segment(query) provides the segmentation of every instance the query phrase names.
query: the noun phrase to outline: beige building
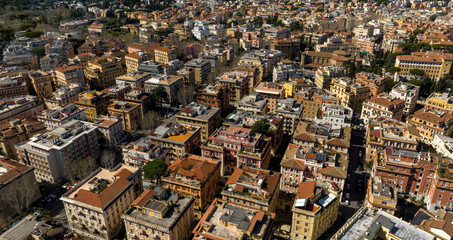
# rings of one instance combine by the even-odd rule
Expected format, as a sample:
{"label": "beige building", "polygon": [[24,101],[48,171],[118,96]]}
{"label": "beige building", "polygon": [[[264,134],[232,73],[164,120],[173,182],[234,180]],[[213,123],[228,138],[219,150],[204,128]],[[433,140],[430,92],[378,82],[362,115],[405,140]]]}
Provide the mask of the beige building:
{"label": "beige building", "polygon": [[434,139],[435,135],[440,134],[447,136],[451,136],[453,129],[453,115],[445,112],[427,109],[428,108],[424,108],[417,111],[413,114],[408,117],[407,122],[417,129],[419,131],[420,139],[423,143],[431,144]]}
{"label": "beige building", "polygon": [[175,193],[161,187],[155,187],[154,189],[146,190],[135,200],[131,203],[131,207],[123,216],[128,240],[142,239],[143,240],[153,240],[157,239],[168,240],[188,240],[190,236],[194,220],[194,198],[180,197]]}
{"label": "beige building", "polygon": [[382,95],[375,96],[368,100],[363,103],[361,115],[361,119],[363,119],[365,123],[368,123],[369,119],[380,117],[385,117],[392,118],[397,120],[401,120],[402,118],[405,106],[405,101],[398,98],[393,97],[387,94],[380,94]]}
{"label": "beige building", "polygon": [[434,52],[414,52],[410,55],[400,55],[396,57],[395,66],[402,69],[397,73],[401,75],[412,76],[414,75],[410,71],[416,69],[424,71],[424,75],[433,78],[438,79],[442,78],[446,75],[451,74],[451,72],[453,61],[453,54],[448,53]]}
{"label": "beige building", "polygon": [[394,86],[389,94],[390,96],[401,99],[405,102],[405,106],[404,108],[403,115],[406,116],[410,115],[414,111],[417,104],[419,93],[420,87],[406,82],[400,82]]}
{"label": "beige building", "polygon": [[268,100],[267,104],[267,108],[269,112],[274,112],[280,99],[283,99],[285,95],[285,91],[283,85],[278,83],[270,82],[261,82],[255,86],[254,89],[255,91]]}
{"label": "beige building", "polygon": [[63,195],[61,199],[63,203],[70,228],[78,234],[91,239],[111,239],[115,238],[123,226],[122,215],[128,210],[130,205],[143,191],[141,176],[141,170],[137,168],[125,165],[119,165],[113,170],[99,168],[89,176],[80,182],[73,188]]}
{"label": "beige building", "polygon": [[69,86],[72,84],[79,84],[83,87],[85,85],[84,68],[80,66],[76,65],[71,65],[73,66],[64,66],[58,67],[54,69],[55,81],[57,86]]}
{"label": "beige building", "polygon": [[17,154],[16,150],[15,145],[21,142],[23,142],[32,137],[33,135],[46,132],[46,129],[44,123],[34,120],[27,120],[25,119],[21,120],[17,119],[9,122],[10,126],[0,129],[0,151],[7,155],[8,157],[12,158],[17,159]]}
{"label": "beige building", "polygon": [[425,102],[425,106],[431,109],[437,110],[449,113],[449,114],[453,114],[453,98],[448,95],[450,94],[444,93],[440,93],[434,92],[427,98]]}
{"label": "beige building", "polygon": [[151,53],[139,52],[133,52],[125,55],[125,61],[127,72],[128,73],[132,73],[137,71],[140,64],[145,61],[152,60],[153,56]]}
{"label": "beige building", "polygon": [[201,128],[201,141],[207,141],[209,137],[217,128],[221,126],[222,123],[221,118],[221,109],[192,102],[192,103],[183,108],[176,116],[176,121],[179,123],[189,125],[197,126]]}
{"label": "beige building", "polygon": [[121,116],[124,130],[129,131],[137,130],[140,126],[140,122],[142,114],[140,104],[121,101],[115,101],[108,107],[108,111],[111,116]]}
{"label": "beige building", "polygon": [[145,90],[145,92],[149,93],[153,93],[155,88],[162,87],[164,88],[167,94],[166,98],[162,100],[162,103],[173,105],[177,104],[177,99],[178,101],[177,95],[183,86],[183,79],[181,76],[173,75],[167,75],[161,74],[163,75],[158,75],[153,77],[148,80],[146,80],[144,84]]}
{"label": "beige building", "polygon": [[112,56],[108,57],[99,57],[89,61],[88,62],[84,72],[87,85],[92,89],[104,89],[111,86],[115,85],[115,81],[116,77],[120,76],[126,73],[126,68],[125,64],[124,59],[117,57]]}
{"label": "beige building", "polygon": [[165,47],[157,47],[154,51],[155,57],[154,57],[156,62],[163,64],[165,64],[169,62],[177,59],[176,52],[176,48],[172,47],[171,48]]}
{"label": "beige building", "polygon": [[370,88],[364,85],[360,85],[356,83],[352,80],[348,78],[344,77],[345,78],[335,78],[333,79],[330,87],[330,91],[334,94],[336,98],[340,99],[340,105],[347,106],[353,108],[364,101],[370,98]]}
{"label": "beige building", "polygon": [[225,87],[227,92],[229,96],[230,104],[233,105],[237,104],[243,97],[249,93],[249,85],[250,77],[248,73],[243,71],[239,72],[240,71],[228,71],[230,72],[225,72],[218,76],[216,79],[220,85],[220,86]]}
{"label": "beige building", "polygon": [[2,125],[9,124],[9,121],[17,119],[35,119],[39,113],[44,110],[44,104],[38,104],[38,100],[36,96],[28,95],[23,96],[19,96],[10,98],[2,99],[0,102],[0,126]]}
{"label": "beige building", "polygon": [[339,203],[340,201],[338,193],[332,190],[317,187],[315,181],[300,182],[296,195],[296,199],[292,209],[293,213],[292,217],[291,234],[291,239],[299,239],[316,240],[334,224],[338,216]]}
{"label": "beige building", "polygon": [[52,84],[52,76],[48,74],[41,71],[33,71],[35,72],[30,72],[29,71],[28,76],[34,89],[34,91],[39,100],[45,100],[43,99],[48,98],[52,97],[52,91],[53,93]]}
{"label": "beige building", "polygon": [[109,103],[109,96],[107,93],[103,92],[91,91],[87,91],[89,92],[80,93],[78,97],[78,99],[75,103],[78,107],[85,110],[85,116],[87,121],[94,121],[95,118],[99,115],[101,115],[107,113],[107,107]]}
{"label": "beige building", "polygon": [[370,178],[369,182],[366,200],[367,199],[366,205],[373,209],[379,209],[387,212],[393,215],[397,210],[397,200],[398,202],[397,193],[397,188],[395,179],[386,178],[382,178],[378,176]]}

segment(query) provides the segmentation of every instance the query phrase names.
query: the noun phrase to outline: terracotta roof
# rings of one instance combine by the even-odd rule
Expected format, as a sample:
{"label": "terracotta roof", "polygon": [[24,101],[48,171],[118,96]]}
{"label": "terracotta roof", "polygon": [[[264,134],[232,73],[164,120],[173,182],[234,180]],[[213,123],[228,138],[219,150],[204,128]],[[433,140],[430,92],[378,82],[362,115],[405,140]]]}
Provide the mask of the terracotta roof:
{"label": "terracotta roof", "polygon": [[316,186],[316,182],[314,181],[309,181],[305,182],[300,182],[298,188],[298,190],[296,194],[296,199],[309,199],[313,197],[314,197]]}
{"label": "terracotta roof", "polygon": [[175,160],[175,161],[172,165],[168,167],[168,170],[173,173],[185,176],[191,178],[195,178],[199,180],[203,180],[204,181],[208,179],[215,170],[219,164],[214,160],[208,158],[192,155],[183,159],[179,158]]}
{"label": "terracotta roof", "polygon": [[375,103],[375,104],[383,106],[389,108],[387,107],[398,105],[404,103],[404,101],[400,99],[396,98],[392,100],[390,100],[384,97],[376,96],[368,100],[369,101]]}
{"label": "terracotta roof", "polygon": [[238,182],[239,178],[243,175],[255,174],[259,174],[263,175],[265,180],[266,185],[265,183],[263,190],[264,190],[271,194],[274,193],[278,186],[280,176],[275,174],[271,174],[270,171],[258,169],[243,167],[245,168],[236,168],[235,170],[226,183],[226,185],[235,184]]}
{"label": "terracotta roof", "polygon": [[297,145],[293,144],[290,143],[288,146],[287,150],[286,150],[283,158],[280,164],[280,166],[292,168],[301,170],[305,170],[307,168],[306,167],[303,162],[295,159],[295,155],[299,148]]}
{"label": "terracotta roof", "polygon": [[170,52],[170,49],[167,47],[157,47],[155,50],[166,52]]}
{"label": "terracotta roof", "polygon": [[138,59],[140,59],[143,57],[138,54],[134,52],[133,53],[129,53],[124,56],[126,57]]}
{"label": "terracotta roof", "polygon": [[328,167],[321,169],[320,173],[324,175],[326,175],[341,178],[346,179],[347,177],[347,172],[340,167],[332,166],[328,166]]}
{"label": "terracotta roof", "polygon": [[349,145],[345,143],[345,142],[340,139],[336,138],[334,138],[329,140],[325,143],[328,145],[336,146],[345,148],[349,147]]}
{"label": "terracotta roof", "polygon": [[315,137],[311,135],[306,133],[301,133],[303,134],[300,134],[292,138],[302,141],[313,142],[317,142],[316,141]]}
{"label": "terracotta roof", "polygon": [[138,206],[143,207],[149,200],[153,198],[156,194],[154,191],[149,189],[150,190],[146,190],[129,205],[134,206]]}
{"label": "terracotta roof", "polygon": [[4,184],[23,173],[33,168],[30,167],[25,165],[18,162],[13,161],[6,157],[1,157],[0,155],[0,166],[7,169],[8,171],[0,175],[0,185]]}
{"label": "terracotta roof", "polygon": [[443,123],[447,123],[453,120],[453,115],[446,113],[441,116],[442,117],[439,116],[435,113],[430,111],[425,108],[419,110],[413,114],[414,117],[419,119],[427,121],[433,123],[438,124]]}

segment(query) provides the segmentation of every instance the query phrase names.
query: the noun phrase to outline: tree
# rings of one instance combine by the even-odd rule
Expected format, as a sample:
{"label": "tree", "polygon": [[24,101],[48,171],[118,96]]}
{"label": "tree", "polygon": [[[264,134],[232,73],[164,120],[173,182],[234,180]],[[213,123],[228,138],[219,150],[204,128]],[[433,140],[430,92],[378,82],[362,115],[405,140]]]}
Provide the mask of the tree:
{"label": "tree", "polygon": [[410,74],[418,76],[424,76],[425,74],[424,70],[416,69],[411,69],[410,72]]}
{"label": "tree", "polygon": [[388,67],[387,72],[394,74],[397,72],[401,71],[402,70],[398,67],[394,67],[394,66],[389,68]]}
{"label": "tree", "polygon": [[185,85],[181,88],[178,90],[177,99],[178,103],[181,105],[185,106],[194,101],[194,97],[195,95],[194,93],[196,89],[195,85],[191,84],[193,85]]}
{"label": "tree", "polygon": [[168,95],[167,92],[164,87],[160,86],[159,86],[155,88],[154,87],[153,96],[155,102],[159,102],[161,107],[162,107],[162,103],[167,100]]}
{"label": "tree", "polygon": [[44,33],[41,31],[32,31],[28,30],[24,33],[24,37],[32,38],[36,38],[41,36]]}
{"label": "tree", "polygon": [[95,159],[91,156],[88,156],[83,158],[75,160],[70,160],[67,156],[65,160],[66,170],[66,177],[69,182],[73,183],[80,180],[85,178],[89,175],[99,167]]}
{"label": "tree", "polygon": [[11,41],[14,37],[14,29],[10,28],[0,28],[0,41],[5,41],[7,42]]}
{"label": "tree", "polygon": [[386,78],[385,80],[385,84],[384,91],[386,92],[390,92],[394,86],[398,83],[397,81],[393,81],[393,79],[391,78]]}
{"label": "tree", "polygon": [[435,21],[436,20],[438,16],[436,15],[431,15],[429,18],[430,21]]}
{"label": "tree", "polygon": [[258,121],[257,121],[252,125],[251,130],[254,133],[259,133],[263,134],[266,133],[270,126],[268,119],[264,118]]}
{"label": "tree", "polygon": [[263,21],[262,17],[256,17],[254,18],[252,23],[257,27],[261,27],[263,25]]}
{"label": "tree", "polygon": [[116,155],[115,151],[107,149],[104,149],[101,153],[101,157],[100,161],[101,167],[108,169],[113,169],[116,165]]}
{"label": "tree", "polygon": [[160,178],[166,174],[166,170],[168,166],[162,159],[158,158],[155,159],[148,163],[143,167],[144,175],[145,179],[154,180],[160,180]]}
{"label": "tree", "polygon": [[161,116],[158,112],[154,111],[148,111],[144,116],[141,121],[142,121],[140,125],[142,130],[152,130],[158,127],[161,123]]}
{"label": "tree", "polygon": [[35,48],[30,51],[33,55],[35,55],[39,58],[43,57],[44,55],[45,57],[45,47],[37,47]]}

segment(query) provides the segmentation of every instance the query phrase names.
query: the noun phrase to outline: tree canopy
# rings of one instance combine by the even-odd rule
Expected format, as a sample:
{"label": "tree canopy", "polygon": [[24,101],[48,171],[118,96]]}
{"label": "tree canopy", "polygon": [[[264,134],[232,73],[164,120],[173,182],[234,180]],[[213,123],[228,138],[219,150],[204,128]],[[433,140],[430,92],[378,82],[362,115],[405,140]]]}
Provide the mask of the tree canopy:
{"label": "tree canopy", "polygon": [[270,126],[268,119],[264,118],[260,120],[256,122],[255,122],[251,128],[251,131],[255,133],[259,133],[263,134],[266,133]]}
{"label": "tree canopy", "polygon": [[158,158],[155,159],[147,164],[143,167],[144,175],[145,179],[150,179],[155,180],[159,179],[166,174],[167,165],[162,159]]}

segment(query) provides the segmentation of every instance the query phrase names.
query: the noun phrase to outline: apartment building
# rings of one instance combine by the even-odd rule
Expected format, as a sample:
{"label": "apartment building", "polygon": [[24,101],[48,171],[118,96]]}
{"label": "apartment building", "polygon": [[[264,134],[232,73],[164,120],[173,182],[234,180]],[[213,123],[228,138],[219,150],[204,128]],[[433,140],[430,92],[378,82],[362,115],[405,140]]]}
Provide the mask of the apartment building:
{"label": "apartment building", "polygon": [[274,66],[281,60],[285,57],[283,56],[282,52],[274,50],[264,49],[259,50],[254,50],[243,55],[239,61],[238,65],[243,65],[257,67],[260,72],[259,79],[263,79],[262,78],[264,74],[268,74],[272,71]]}
{"label": "apartment building", "polygon": [[161,145],[155,143],[147,137],[143,137],[138,140],[130,143],[123,147],[122,152],[123,158],[125,163],[131,166],[141,168],[156,158],[161,158],[162,160],[165,156],[165,152],[161,146]]}
{"label": "apartment building", "polygon": [[69,86],[73,84],[80,84],[80,86],[85,86],[84,68],[82,66],[74,65],[69,66],[65,65],[63,66],[54,68],[55,81],[57,86]]}
{"label": "apartment building", "polygon": [[334,104],[323,104],[320,110],[321,110],[321,117],[316,117],[314,121],[318,124],[324,125],[328,124],[329,125],[334,129],[340,129],[346,127],[351,127],[351,123],[353,115],[353,110],[350,108],[345,106]]}
{"label": "apartment building", "polygon": [[127,137],[128,133],[124,131],[121,116],[112,116],[100,115],[95,118],[94,122],[95,126],[97,126],[100,134],[107,140],[107,144],[114,145],[118,145],[122,143],[125,139]]}
{"label": "apartment building", "polygon": [[52,93],[52,98],[44,100],[47,107],[49,108],[53,108],[63,106],[77,101],[79,93],[83,90],[82,86],[79,84],[71,84],[67,86],[62,86]]}
{"label": "apartment building", "polygon": [[298,104],[296,100],[293,98],[288,98],[286,99],[282,99],[277,103],[277,107],[273,113],[284,118],[284,133],[289,135],[293,134],[301,118],[302,114],[302,105]]}
{"label": "apartment building", "polygon": [[2,99],[0,102],[0,125],[9,124],[9,120],[20,119],[35,119],[39,113],[44,110],[44,104],[38,104],[38,99],[36,96],[27,95],[23,96],[19,96],[10,98]]}
{"label": "apartment building", "polygon": [[316,71],[315,78],[315,84],[318,88],[325,89],[330,89],[330,85],[333,78],[338,78],[345,77],[347,73],[346,69],[343,67],[338,67],[334,65],[329,65],[331,66],[323,66],[319,67]]}
{"label": "apartment building", "polygon": [[159,47],[155,48],[154,53],[154,60],[159,63],[163,64],[167,64],[169,62],[177,59],[176,48],[172,47],[168,48],[169,47],[161,46],[163,47]]}
{"label": "apartment building", "polygon": [[249,93],[249,85],[250,77],[248,73],[235,71],[228,71],[230,72],[225,72],[218,76],[216,79],[220,86],[224,87],[229,96],[229,100],[231,105],[236,105],[243,97]]}
{"label": "apartment building", "polygon": [[394,215],[397,210],[397,203],[398,199],[397,196],[397,192],[396,181],[393,179],[383,178],[375,176],[376,177],[371,177],[369,181],[368,188],[366,196],[366,206],[372,209],[378,209]]}
{"label": "apartment building", "polygon": [[164,88],[167,94],[166,99],[163,99],[163,103],[169,104],[171,106],[177,104],[177,95],[182,87],[183,85],[183,81],[182,77],[175,75],[158,75],[153,77],[152,77],[148,80],[146,80],[144,86],[145,88],[145,92],[152,93],[153,93],[155,88],[162,87]]}
{"label": "apartment building", "polygon": [[447,136],[451,136],[453,128],[453,115],[439,111],[426,108],[424,108],[417,111],[412,115],[409,116],[407,122],[417,129],[420,135],[420,140],[428,144],[432,142],[436,134],[441,134]]}
{"label": "apartment building", "polygon": [[180,112],[176,114],[176,122],[186,125],[191,125],[195,126],[200,127],[201,131],[201,141],[203,142],[207,141],[210,135],[222,124],[221,117],[221,109],[192,102],[181,110]]}
{"label": "apartment building", "polygon": [[425,106],[428,108],[445,112],[451,114],[453,114],[453,98],[452,98],[446,93],[441,93],[433,92],[425,101]]}
{"label": "apartment building", "polygon": [[110,56],[108,57],[99,57],[89,61],[86,66],[84,71],[86,83],[91,89],[104,89],[111,86],[115,85],[115,81],[116,77],[120,76],[126,73],[126,69],[124,61],[121,57]]}
{"label": "apartment building", "polygon": [[68,65],[72,66],[76,65],[80,66],[84,68],[89,64],[87,63],[97,57],[96,56],[96,55],[92,53],[88,53],[81,53],[72,58],[69,58],[68,61]]}
{"label": "apartment building", "polygon": [[310,87],[297,92],[296,92],[294,96],[295,100],[303,106],[302,119],[309,120],[313,120],[318,117],[319,112],[323,104],[338,104],[340,103],[339,99],[335,98],[331,95],[320,88]]}
{"label": "apartment building", "polygon": [[378,95],[383,92],[384,92],[385,82],[384,78],[379,75],[371,73],[365,72],[360,72],[355,75],[355,79],[356,83],[369,87],[370,91],[371,97],[374,96]]}
{"label": "apartment building", "polygon": [[123,129],[127,131],[132,131],[137,129],[140,127],[140,123],[142,115],[141,108],[139,104],[122,101],[114,101],[113,103],[109,105],[107,109],[110,116],[121,116],[122,121],[123,125]]}
{"label": "apartment building", "polygon": [[366,100],[370,98],[370,91],[369,87],[355,83],[354,81],[348,78],[334,78],[331,84],[330,91],[334,94],[336,98],[340,99],[340,104],[346,106],[350,107],[354,107]]}
{"label": "apartment building", "polygon": [[95,91],[88,91],[79,94],[78,99],[75,103],[80,109],[84,109],[85,113],[86,120],[89,121],[94,121],[94,120],[98,115],[107,113],[107,105],[108,107],[110,97],[109,97],[108,93]]}
{"label": "apartment building", "polygon": [[413,73],[410,71],[415,69],[424,71],[425,76],[436,79],[442,78],[446,75],[451,74],[452,67],[453,61],[453,54],[448,53],[436,52],[412,52],[411,55],[400,55],[396,57],[395,66],[401,69],[399,72],[400,75],[413,76]]}
{"label": "apartment building", "polygon": [[361,117],[365,123],[368,123],[369,119],[380,117],[385,117],[392,118],[398,120],[402,120],[403,113],[405,106],[405,101],[387,94],[380,94],[382,95],[375,96],[370,99],[363,102]]}
{"label": "apartment building", "polygon": [[[37,184],[34,172],[34,168],[25,165],[9,159],[0,155],[0,218],[1,216],[0,225],[3,225],[12,220],[16,216],[22,213],[18,211],[18,209],[23,210],[28,209],[33,202],[40,198],[40,193],[38,184]],[[21,199],[21,201],[16,201],[16,199]]]}
{"label": "apartment building", "polygon": [[0,80],[0,98],[7,98],[26,95],[29,94],[29,90],[27,84],[24,80],[20,75],[16,76],[12,76],[14,77],[9,76],[1,77]]}
{"label": "apartment building", "polygon": [[274,224],[275,213],[259,210],[223,200],[219,199],[215,199],[194,229],[192,233],[194,234],[194,240],[211,239],[221,240],[238,239],[243,239],[251,236],[254,239],[266,240],[271,239],[272,231],[272,227]]}
{"label": "apartment building", "polygon": [[141,52],[133,52],[125,55],[125,59],[126,71],[128,74],[131,73],[138,71],[138,68],[142,62],[150,60],[153,60],[153,56],[151,53]]}
{"label": "apartment building", "polygon": [[409,116],[414,111],[417,104],[417,102],[419,94],[420,87],[412,84],[410,83],[403,82],[399,82],[394,86],[389,94],[391,96],[395,98],[399,98],[405,102],[405,106],[403,112],[403,116]]}
{"label": "apartment building", "polygon": [[207,85],[207,86],[203,88],[198,91],[197,100],[196,98],[197,103],[212,107],[219,108],[223,111],[227,109],[229,105],[229,95],[226,91],[226,88],[219,85]]}
{"label": "apartment building", "polygon": [[259,115],[263,115],[267,113],[268,109],[267,107],[268,103],[268,99],[255,92],[253,92],[248,95],[243,97],[237,104],[237,110],[240,112],[250,112],[253,114]]}
{"label": "apartment building", "polygon": [[338,193],[332,190],[318,187],[315,181],[300,182],[296,195],[296,199],[292,208],[293,213],[292,217],[291,232],[291,239],[305,239],[312,240],[317,239],[333,225],[337,218],[340,200],[338,196]]}
{"label": "apartment building", "polygon": [[282,39],[274,39],[271,43],[270,41],[269,48],[271,50],[278,51],[282,52],[283,55],[288,58],[294,56],[299,52],[300,52],[300,42],[298,39],[284,38]]}
{"label": "apartment building", "polygon": [[254,87],[254,91],[258,93],[262,96],[268,100],[267,103],[267,108],[269,112],[274,112],[280,99],[284,98],[284,88],[282,84],[271,82],[260,82],[259,84]]}
{"label": "apartment building", "polygon": [[52,130],[62,125],[67,123],[72,120],[79,120],[86,121],[85,115],[85,111],[77,107],[74,103],[70,103],[61,107],[54,108],[45,110],[37,115],[37,119],[42,122],[43,122],[47,130]]}
{"label": "apartment building", "polygon": [[194,155],[190,155],[187,157],[176,159],[168,168],[169,174],[161,179],[163,186],[181,195],[187,196],[194,199],[195,217],[199,220],[205,207],[214,199],[216,192],[216,187],[220,177],[220,162],[216,160],[204,157]]}
{"label": "apartment building", "polygon": [[260,69],[257,67],[256,67],[249,65],[240,65],[236,67],[233,70],[239,73],[248,75],[249,77],[249,92],[252,92],[255,86],[262,80],[262,76],[260,74]]}
{"label": "apartment building", "polygon": [[194,126],[190,126],[177,123],[164,123],[151,132],[150,139],[164,148],[169,150],[170,158],[175,159],[184,157],[185,153],[186,154],[192,153],[201,146],[201,131],[199,127]]}
{"label": "apartment building", "polygon": [[185,63],[184,66],[187,69],[191,69],[194,71],[195,77],[195,82],[199,84],[201,83],[205,83],[208,81],[208,77],[211,72],[211,68],[212,68],[210,61],[203,59],[194,59]]}
{"label": "apartment building", "polygon": [[152,73],[139,71],[133,71],[135,72],[128,73],[124,75],[118,76],[116,79],[116,84],[118,85],[122,85],[129,86],[132,88],[143,88],[144,86],[144,82],[149,79],[154,75],[150,74]]}
{"label": "apartment building", "polygon": [[243,167],[245,168],[236,168],[226,183],[221,195],[223,200],[240,205],[264,211],[275,212],[278,197],[279,189],[280,174],[265,170]]}
{"label": "apartment building", "polygon": [[152,189],[146,190],[136,199],[132,202],[130,207],[122,217],[126,227],[127,239],[132,240],[137,238],[150,240],[153,239],[167,239],[184,240],[189,239],[194,221],[194,199],[185,197],[181,198],[177,194],[159,186]]}
{"label": "apartment building", "polygon": [[25,141],[33,136],[33,135],[45,133],[46,129],[43,123],[39,121],[35,120],[29,120],[25,119],[21,120],[20,119],[10,120],[9,126],[3,126],[0,130],[0,150],[7,156],[17,160],[17,151],[14,145]]}
{"label": "apartment building", "polygon": [[207,142],[201,146],[202,156],[215,159],[221,162],[221,173],[222,175],[233,172],[234,169],[243,166],[265,169],[270,164],[270,140],[261,134],[259,133],[252,133],[251,129],[233,126],[222,126],[210,136]]}
{"label": "apartment building", "polygon": [[97,127],[92,123],[77,120],[73,120],[51,131],[33,136],[29,141],[23,142],[16,145],[17,152],[19,161],[36,169],[36,177],[39,182],[49,182],[54,183],[63,178],[67,177],[74,163],[90,156],[94,158],[98,157],[100,153],[98,141]]}
{"label": "apartment building", "polygon": [[344,44],[340,38],[336,37],[331,37],[327,39],[327,41],[322,44],[317,44],[314,49],[315,51],[320,52],[333,52],[339,50],[340,50],[343,48],[343,44]]}
{"label": "apartment building", "polygon": [[112,239],[116,237],[122,228],[123,224],[122,215],[128,211],[131,203],[138,198],[143,191],[141,176],[141,170],[131,166],[123,165],[119,165],[113,170],[99,168],[67,192],[61,197],[69,224],[69,228],[81,236],[85,236],[91,239]]}
{"label": "apartment building", "polygon": [[27,73],[27,76],[30,80],[34,90],[34,92],[38,98],[38,100],[45,100],[43,99],[48,98],[52,97],[52,91],[53,93],[52,84],[52,76],[48,74],[41,71],[33,71]]}

